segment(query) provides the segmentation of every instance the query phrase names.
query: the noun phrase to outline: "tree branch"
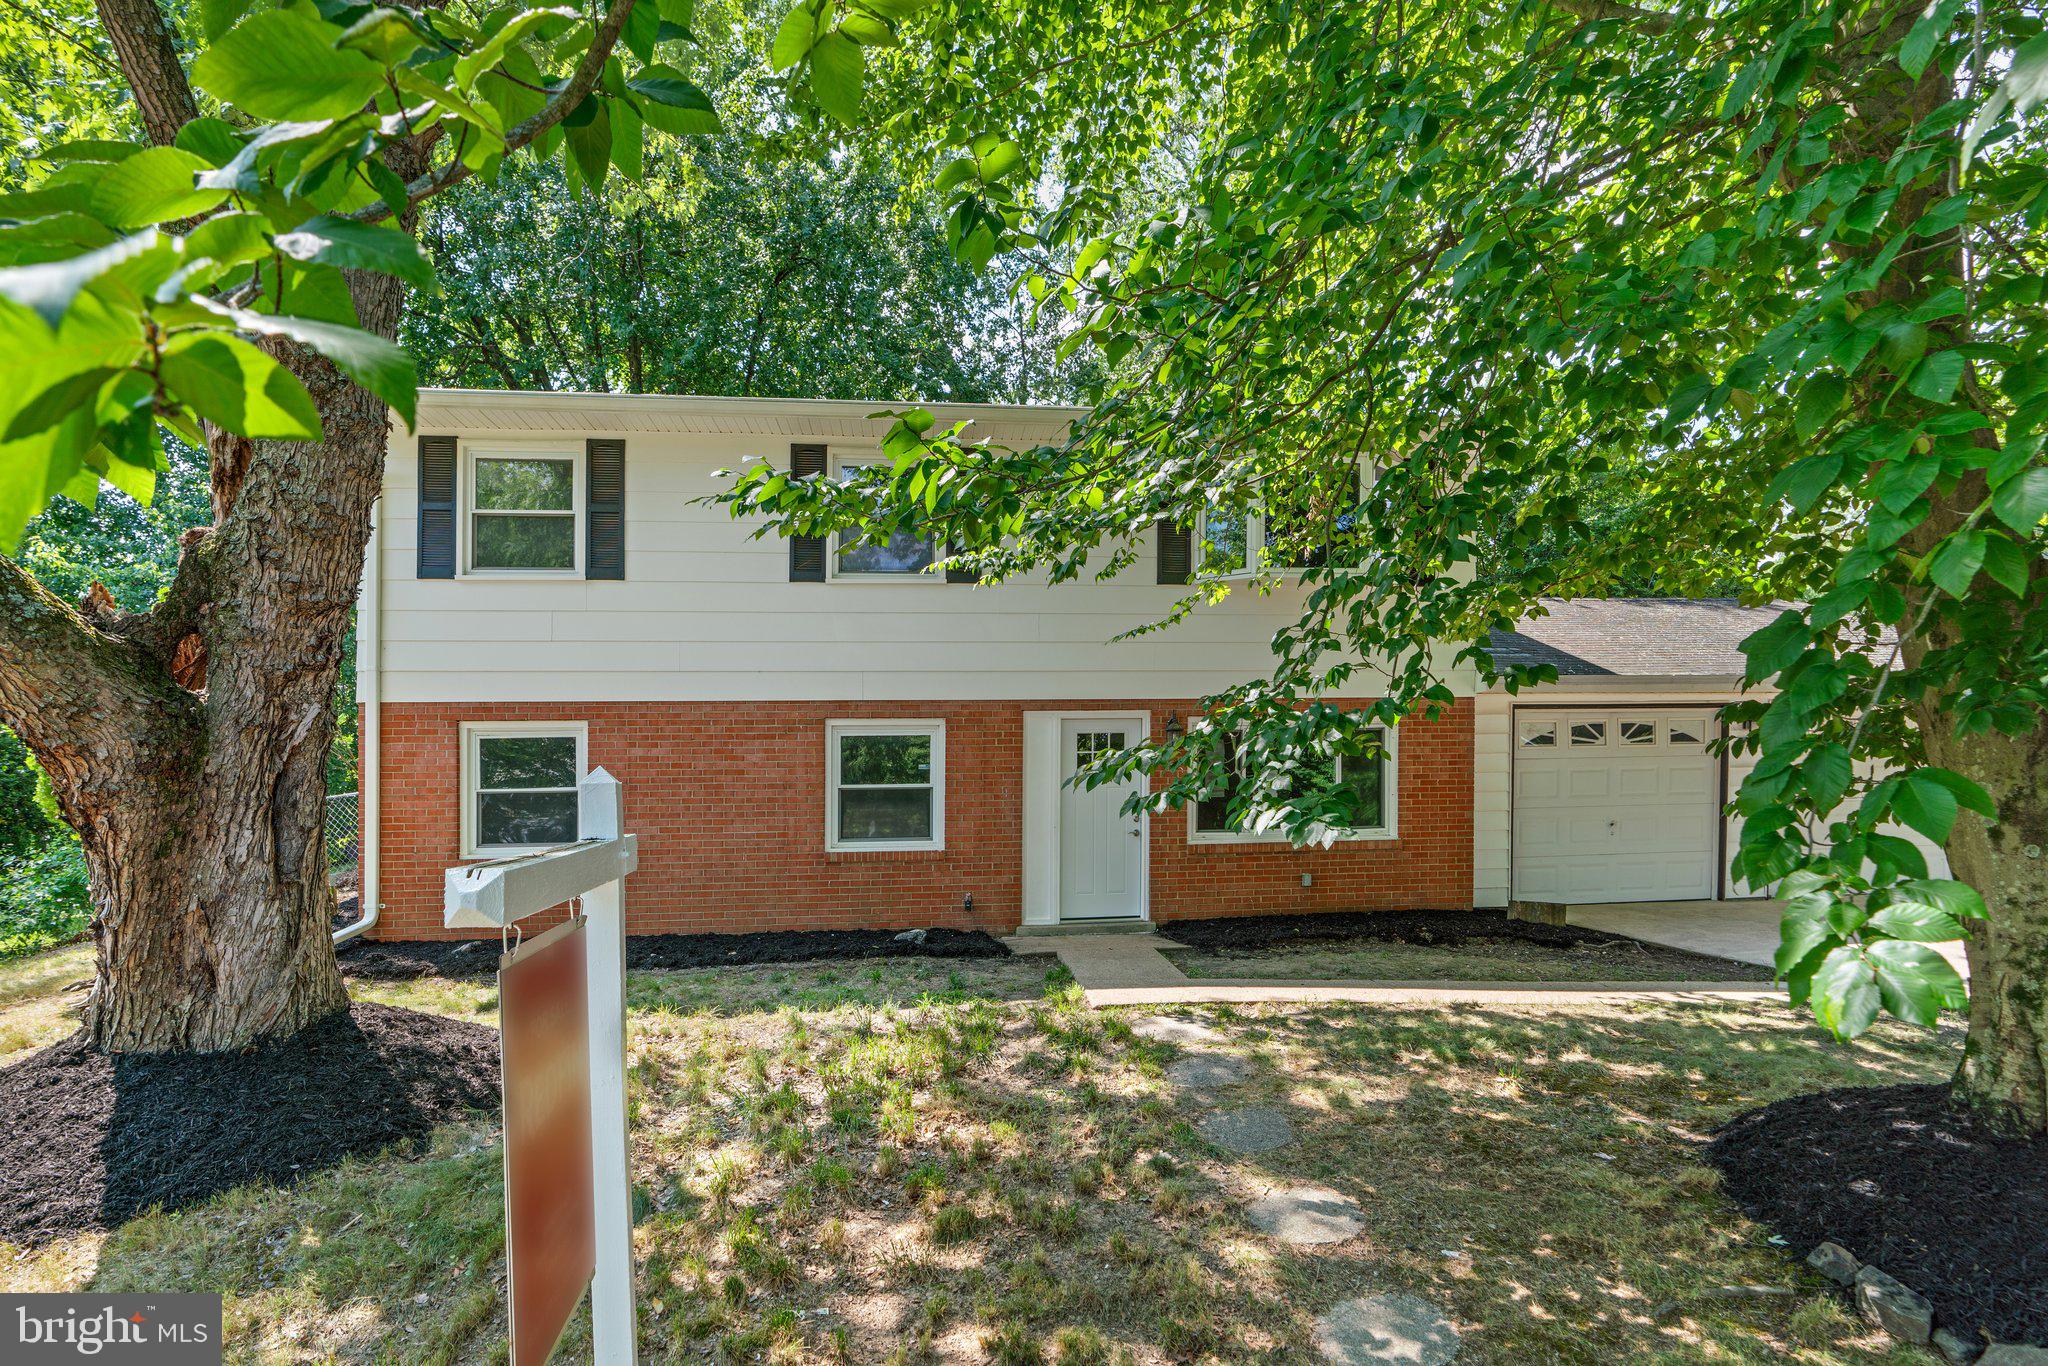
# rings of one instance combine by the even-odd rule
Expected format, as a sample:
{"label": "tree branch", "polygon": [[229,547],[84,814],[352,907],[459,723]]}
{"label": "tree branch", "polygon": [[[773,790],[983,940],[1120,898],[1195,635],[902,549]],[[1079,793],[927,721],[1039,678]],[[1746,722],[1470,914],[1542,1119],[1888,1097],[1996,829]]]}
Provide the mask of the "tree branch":
{"label": "tree branch", "polygon": [[[506,132],[506,153],[524,148],[557,125],[581,103],[595,87],[636,0],[613,0],[590,45],[567,84],[541,111]],[[406,186],[407,206],[417,204],[464,181],[474,173],[460,158],[452,160],[439,171],[419,176]],[[377,222],[391,215],[390,207],[380,201],[347,216],[360,222]]]}
{"label": "tree branch", "polygon": [[131,744],[138,733],[132,722],[136,716],[158,716],[167,725],[192,715],[192,698],[174,685],[163,665],[130,643],[100,630],[12,561],[0,556],[0,721],[16,732],[41,758],[91,742],[99,747]]}
{"label": "tree branch", "polygon": [[97,11],[133,93],[145,128],[153,143],[169,145],[181,127],[198,117],[196,103],[169,29],[154,0],[96,0]]}
{"label": "tree branch", "polygon": [[1620,20],[1647,31],[1657,33],[1668,32],[1675,24],[1672,16],[1614,0],[1550,0],[1556,7],[1586,22]]}

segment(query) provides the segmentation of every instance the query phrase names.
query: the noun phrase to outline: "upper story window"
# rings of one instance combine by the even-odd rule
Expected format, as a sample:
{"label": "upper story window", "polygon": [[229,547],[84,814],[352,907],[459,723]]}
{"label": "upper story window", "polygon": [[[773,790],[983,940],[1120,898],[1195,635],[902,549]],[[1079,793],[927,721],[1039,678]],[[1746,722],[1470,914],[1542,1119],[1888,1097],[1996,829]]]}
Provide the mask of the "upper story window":
{"label": "upper story window", "polygon": [[[1355,811],[1355,823],[1334,833],[1338,839],[1388,839],[1395,835],[1396,773],[1393,740],[1385,728],[1374,726],[1367,731],[1374,753],[1338,756],[1329,777],[1351,790]],[[1234,777],[1223,789],[1196,803],[1190,813],[1190,842],[1220,843],[1282,840],[1283,834],[1248,833],[1230,822],[1229,801],[1242,777],[1242,758],[1236,736],[1224,736],[1226,766]]]}
{"label": "upper story window", "polygon": [[[885,541],[863,538],[843,532],[834,535],[833,577],[907,577],[938,582],[938,577],[927,572],[939,557],[934,538],[899,529]],[[843,458],[836,465],[841,478],[849,471],[877,462]]]}
{"label": "upper story window", "polygon": [[934,850],[943,848],[944,802],[944,723],[940,721],[833,721],[827,723],[827,848],[831,850]]}
{"label": "upper story window", "polygon": [[584,483],[581,458],[575,451],[473,447],[467,450],[465,487],[467,543],[465,567],[468,572],[485,574],[511,572],[571,575],[581,568]]}
{"label": "upper story window", "polygon": [[578,786],[585,769],[585,728],[578,723],[466,723],[462,728],[462,786],[463,790],[462,849],[464,857],[493,856],[573,842],[578,838]]}
{"label": "upper story window", "polygon": [[1211,574],[1288,573],[1326,565],[1330,533],[1348,534],[1356,525],[1358,494],[1346,498],[1342,507],[1329,506],[1330,499],[1312,491],[1264,499],[1250,511],[1215,508],[1204,512],[1197,521],[1198,563],[1207,565]]}

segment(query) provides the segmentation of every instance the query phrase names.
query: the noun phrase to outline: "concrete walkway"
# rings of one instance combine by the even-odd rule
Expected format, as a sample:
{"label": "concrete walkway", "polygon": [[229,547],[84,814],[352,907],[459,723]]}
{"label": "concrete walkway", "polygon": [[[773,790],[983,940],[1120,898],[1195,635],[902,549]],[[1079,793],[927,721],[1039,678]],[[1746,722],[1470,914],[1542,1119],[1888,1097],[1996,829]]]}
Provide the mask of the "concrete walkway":
{"label": "concrete walkway", "polygon": [[1636,998],[1669,999],[1764,999],[1779,996],[1777,987],[1753,982],[1412,982],[1370,980],[1190,979],[1160,950],[1167,942],[1152,934],[1015,935],[1003,941],[1019,954],[1056,954],[1073,975],[1090,1007],[1202,1003],[1347,1002],[1393,1005],[1446,1004],[1580,1004]]}
{"label": "concrete walkway", "polygon": [[[1769,898],[1710,901],[1621,903],[1568,906],[1567,923],[1638,939],[1648,943],[1770,967],[1780,941],[1781,902]],[[1967,981],[1968,967],[1962,943],[1932,945]]]}

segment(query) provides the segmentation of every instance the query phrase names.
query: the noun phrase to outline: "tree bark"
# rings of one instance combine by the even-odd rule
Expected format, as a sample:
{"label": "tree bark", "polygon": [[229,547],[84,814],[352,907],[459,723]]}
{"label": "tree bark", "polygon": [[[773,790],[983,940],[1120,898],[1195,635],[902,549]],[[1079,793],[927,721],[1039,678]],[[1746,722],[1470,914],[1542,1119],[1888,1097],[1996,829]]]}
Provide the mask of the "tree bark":
{"label": "tree bark", "polygon": [[1966,812],[1959,818],[1946,847],[1952,874],[1984,894],[1989,918],[1971,926],[1966,947],[1971,973],[1968,1035],[1955,1083],[1960,1096],[1997,1128],[2032,1134],[2048,1132],[2048,853],[2048,723],[2019,738],[1994,734],[1956,740],[1937,705],[1929,705],[1920,717],[1931,761],[1968,776],[1986,788],[1999,808],[1995,823]]}
{"label": "tree bark", "polygon": [[[84,1016],[93,1043],[111,1052],[221,1051],[287,1035],[348,1005],[330,940],[336,901],[327,880],[324,850],[325,765],[333,729],[332,699],[388,443],[389,415],[382,402],[310,354],[290,347],[277,353],[305,382],[324,420],[322,443],[253,442],[233,504],[216,527],[187,546],[171,595],[153,611],[96,627],[10,564],[0,576],[0,608],[17,626],[0,634],[0,718],[19,733],[48,772],[62,811],[80,836],[95,905],[96,976]],[[390,276],[362,275],[351,280],[365,326],[395,336],[404,287]],[[203,692],[179,686],[170,667],[182,643],[196,634],[206,659]]]}
{"label": "tree bark", "polygon": [[99,16],[135,97],[145,130],[154,144],[170,144],[180,128],[198,116],[195,100],[180,64],[171,32],[155,0],[96,0]]}

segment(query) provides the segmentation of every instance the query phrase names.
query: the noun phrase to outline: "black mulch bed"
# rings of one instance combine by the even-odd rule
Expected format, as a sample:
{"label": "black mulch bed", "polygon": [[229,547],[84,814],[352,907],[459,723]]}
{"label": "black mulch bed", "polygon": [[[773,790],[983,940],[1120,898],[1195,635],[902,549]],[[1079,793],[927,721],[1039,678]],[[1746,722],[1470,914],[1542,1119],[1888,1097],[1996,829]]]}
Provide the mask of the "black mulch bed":
{"label": "black mulch bed", "polygon": [[[628,936],[626,966],[637,971],[895,957],[964,958],[1006,958],[1011,952],[1001,941],[982,931],[930,929],[919,940],[900,939],[897,931],[867,930]],[[366,980],[409,980],[428,977],[471,979],[488,977],[497,971],[499,948],[497,940],[435,941],[374,941],[358,939],[343,947],[338,957],[344,976]]]}
{"label": "black mulch bed", "polygon": [[1251,950],[1345,940],[1448,947],[1501,943],[1525,944],[1565,949],[1592,949],[1641,955],[1647,967],[1662,959],[1679,959],[1725,967],[1727,980],[1770,979],[1769,969],[1674,949],[1588,928],[1511,919],[1503,912],[1440,910],[1349,912],[1184,920],[1162,924],[1156,932],[1168,940],[1202,950]]}
{"label": "black mulch bed", "polygon": [[2012,1139],[1991,1135],[1952,1105],[1946,1084],[1839,1089],[1793,1097],[1743,1114],[1718,1130],[1704,1151],[1734,1201],[1803,1256],[1822,1241],[1832,1241],[1908,1285],[1932,1302],[1936,1322],[1970,1339],[2048,1345],[2048,1138]]}
{"label": "black mulch bed", "polygon": [[250,1181],[286,1182],[398,1142],[423,1139],[435,1126],[499,1103],[497,1033],[483,1026],[375,1004],[360,1003],[280,1044],[238,1054],[108,1057],[75,1036],[0,1070],[0,1240],[32,1246],[79,1232],[113,1228],[151,1207],[178,1210]]}

